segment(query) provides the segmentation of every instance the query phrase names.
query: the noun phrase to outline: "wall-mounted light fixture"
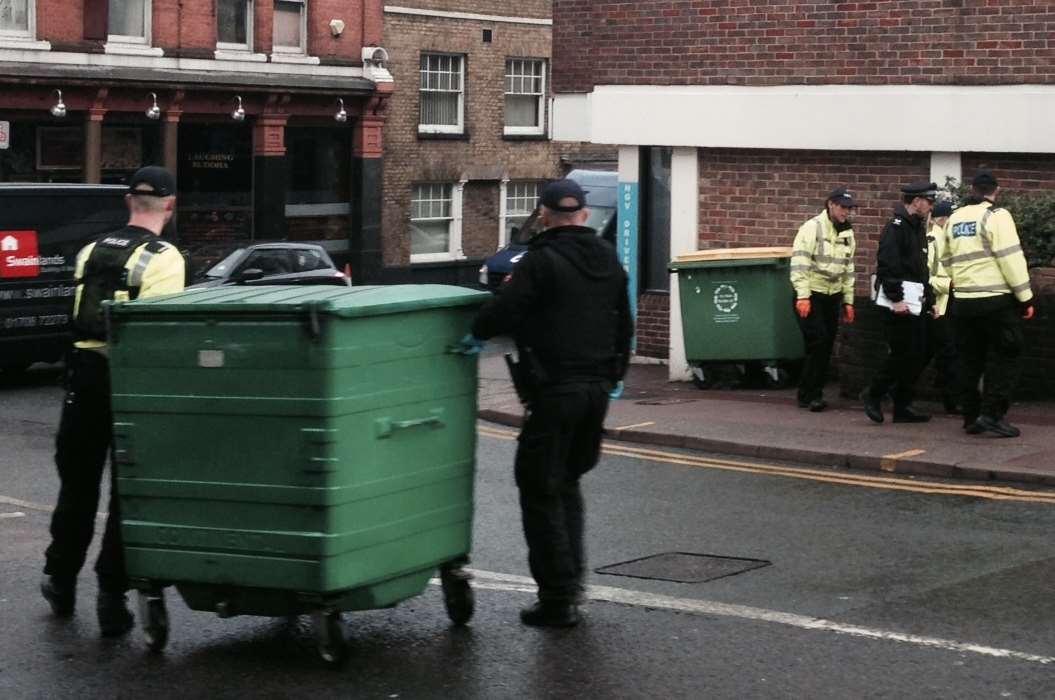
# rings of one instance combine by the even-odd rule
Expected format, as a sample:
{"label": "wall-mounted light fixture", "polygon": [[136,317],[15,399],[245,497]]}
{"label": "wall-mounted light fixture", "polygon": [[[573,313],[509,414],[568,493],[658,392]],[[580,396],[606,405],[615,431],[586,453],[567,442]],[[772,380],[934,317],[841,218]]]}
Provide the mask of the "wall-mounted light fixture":
{"label": "wall-mounted light fixture", "polygon": [[236,96],[237,106],[235,110],[231,114],[231,118],[236,121],[241,122],[246,119],[246,113],[243,107],[242,99],[240,96]]}
{"label": "wall-mounted light fixture", "polygon": [[336,122],[341,123],[346,123],[348,120],[348,115],[345,109],[344,103],[342,98],[338,98],[339,110],[335,113],[334,118]]}
{"label": "wall-mounted light fixture", "polygon": [[145,111],[145,115],[148,119],[157,120],[161,117],[161,111],[157,101],[157,94],[152,92],[148,94],[152,100],[152,105]]}
{"label": "wall-mounted light fixture", "polygon": [[67,108],[63,100],[61,90],[55,88],[54,92],[57,96],[57,100],[50,110],[51,115],[57,118],[64,118],[67,114]]}

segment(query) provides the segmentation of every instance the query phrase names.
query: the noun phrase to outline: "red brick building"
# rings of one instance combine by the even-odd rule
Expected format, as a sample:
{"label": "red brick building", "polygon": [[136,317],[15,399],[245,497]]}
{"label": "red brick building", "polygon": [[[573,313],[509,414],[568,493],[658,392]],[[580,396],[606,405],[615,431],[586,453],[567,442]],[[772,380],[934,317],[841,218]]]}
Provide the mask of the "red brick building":
{"label": "red brick building", "polygon": [[1050,189],[1055,172],[1055,4],[1021,0],[877,0],[870,2],[730,2],[722,0],[669,0],[631,3],[596,0],[554,1],[554,138],[617,146],[620,150],[620,182],[639,184],[641,234],[639,352],[669,358],[672,378],[686,378],[678,296],[663,272],[663,258],[707,247],[789,245],[798,225],[821,209],[826,195],[836,185],[851,186],[862,205],[857,216],[859,293],[863,296],[874,262],[878,235],[903,183],[916,179],[970,178],[980,167],[991,168],[1009,190]]}
{"label": "red brick building", "polygon": [[552,3],[548,0],[405,0],[398,5],[385,5],[384,44],[390,55],[389,67],[397,88],[391,100],[385,132],[384,165],[384,257],[387,279],[475,284],[482,261],[508,240],[509,234],[535,206],[540,184],[575,167],[614,169],[615,148],[551,141],[551,87]]}
{"label": "red brick building", "polygon": [[380,230],[382,130],[393,85],[378,48],[382,40],[382,4],[375,0],[9,0],[0,4],[0,123],[10,136],[0,151],[0,181],[120,183],[143,164],[164,164],[178,175],[180,190],[178,225],[181,246],[191,248],[234,239],[308,239],[325,241],[340,259],[349,259],[360,275],[377,275],[381,266]]}

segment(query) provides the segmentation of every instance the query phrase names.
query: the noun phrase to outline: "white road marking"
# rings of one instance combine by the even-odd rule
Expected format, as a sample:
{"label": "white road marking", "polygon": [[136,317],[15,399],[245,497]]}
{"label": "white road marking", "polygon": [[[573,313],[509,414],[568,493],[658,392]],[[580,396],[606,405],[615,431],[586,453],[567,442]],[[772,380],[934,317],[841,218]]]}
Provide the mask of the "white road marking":
{"label": "white road marking", "polygon": [[15,519],[25,517],[26,513],[15,511],[17,512],[4,513],[0,513],[0,519]]}
{"label": "white road marking", "polygon": [[[54,511],[54,506],[16,499],[0,495],[0,504],[9,505],[29,510],[50,513]],[[107,513],[101,512],[96,513],[97,518],[104,519],[107,517]]]}
{"label": "white road marking", "polygon": [[655,425],[655,421],[646,422],[630,425],[617,427],[615,430],[628,430],[646,427],[650,426]]}
{"label": "white road marking", "polygon": [[[955,652],[967,653],[1047,665],[1055,664],[1054,657],[941,638],[910,634],[846,624],[824,619],[764,609],[697,599],[687,599],[603,586],[587,586],[587,597],[592,600],[653,609],[662,609],[685,613],[735,618],[783,625],[808,630],[827,632],[849,636],[888,641]],[[522,576],[477,570],[470,570],[476,579],[473,583],[474,588],[524,593],[535,593],[536,589],[533,579]]]}

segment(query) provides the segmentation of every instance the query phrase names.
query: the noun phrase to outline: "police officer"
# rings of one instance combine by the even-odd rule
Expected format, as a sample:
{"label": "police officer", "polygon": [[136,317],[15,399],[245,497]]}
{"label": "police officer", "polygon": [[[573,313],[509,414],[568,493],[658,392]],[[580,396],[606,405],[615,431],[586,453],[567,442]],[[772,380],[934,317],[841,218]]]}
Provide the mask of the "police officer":
{"label": "police officer", "polygon": [[851,218],[856,203],[851,192],[844,186],[831,192],[821,213],[807,221],[800,227],[794,240],[790,276],[796,296],[795,306],[805,343],[805,360],[799,383],[797,399],[799,407],[818,413],[826,409],[827,403],[823,397],[823,388],[828,376],[832,350],[837,336],[841,309],[844,322],[853,324],[855,316],[853,303],[855,282],[854,259],[856,244]]}
{"label": "police officer", "polygon": [[579,479],[598,462],[607,403],[627,369],[633,329],[628,300],[627,277],[612,246],[585,225],[589,216],[582,188],[572,180],[559,180],[544,187],[540,199],[540,218],[544,231],[531,240],[528,251],[493,299],[482,308],[465,343],[469,350],[481,340],[510,333],[515,341],[522,368],[529,376],[526,400],[528,412],[519,440],[515,463],[515,476],[520,495],[523,528],[529,552],[529,567],[538,587],[538,602],[521,612],[522,623],[538,626],[572,626],[578,623],[585,568],[583,503]]}
{"label": "police officer", "polygon": [[[965,432],[976,434],[988,431],[1003,437],[1017,437],[1021,432],[1005,418],[1018,377],[1019,363],[1023,347],[1022,321],[1034,316],[1033,297],[1026,262],[1012,215],[1007,210],[994,206],[1000,191],[997,179],[990,173],[982,171],[973,178],[970,195],[962,207],[952,214],[945,228],[943,263],[951,279],[954,302],[953,316],[954,330],[963,372],[962,399]],[[977,384],[984,374],[984,390],[980,395]]]}
{"label": "police officer", "polygon": [[[128,300],[182,291],[184,284],[184,261],[178,249],[158,238],[175,211],[175,180],[164,168],[151,166],[137,171],[131,178],[125,200],[131,216],[126,227],[101,237],[77,254],[75,270],[76,288],[73,315],[75,342],[67,363],[67,390],[57,437],[55,458],[60,480],[60,491],[51,524],[52,542],[47,549],[41,592],[58,617],[71,617],[75,608],[76,581],[92,538],[103,471],[112,442],[112,426],[106,328],[103,300]],[[122,635],[134,625],[125,601],[127,586],[120,530],[119,502],[116,493],[116,466],[111,458],[111,498],[101,549],[95,568],[98,578],[97,613],[102,636]]]}
{"label": "police officer", "polygon": [[948,200],[937,200],[932,211],[928,236],[928,267],[931,288],[935,297],[934,307],[925,316],[926,338],[926,349],[924,368],[935,359],[935,387],[941,394],[946,414],[960,414],[959,402],[960,382],[959,363],[949,313],[951,288],[951,281],[941,261],[944,237],[944,226],[953,210],[953,204]]}
{"label": "police officer", "polygon": [[[891,308],[881,308],[889,352],[884,365],[861,394],[867,417],[880,424],[884,419],[881,402],[885,394],[892,393],[894,403],[893,422],[898,423],[928,422],[930,416],[916,411],[911,405],[915,383],[924,366],[926,349],[926,331],[924,313],[934,307],[934,294],[930,287],[927,254],[927,222],[937,195],[936,183],[917,181],[902,188],[902,202],[895,207],[894,214],[881,233],[877,256],[877,286],[892,304]],[[922,297],[912,300],[920,307],[913,311],[909,304],[910,285],[918,286]]]}

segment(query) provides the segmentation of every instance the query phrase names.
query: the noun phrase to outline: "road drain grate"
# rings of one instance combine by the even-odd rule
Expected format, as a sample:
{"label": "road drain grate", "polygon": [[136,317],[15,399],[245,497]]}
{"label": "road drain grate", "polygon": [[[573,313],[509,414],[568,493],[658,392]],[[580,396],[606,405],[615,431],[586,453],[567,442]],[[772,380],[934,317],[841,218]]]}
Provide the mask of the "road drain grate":
{"label": "road drain grate", "polygon": [[621,576],[681,583],[701,583],[743,573],[770,565],[769,561],[745,558],[678,552],[669,552],[605,566],[594,571],[599,574]]}

